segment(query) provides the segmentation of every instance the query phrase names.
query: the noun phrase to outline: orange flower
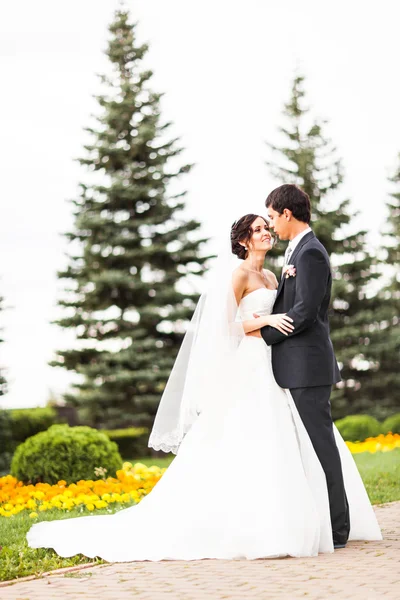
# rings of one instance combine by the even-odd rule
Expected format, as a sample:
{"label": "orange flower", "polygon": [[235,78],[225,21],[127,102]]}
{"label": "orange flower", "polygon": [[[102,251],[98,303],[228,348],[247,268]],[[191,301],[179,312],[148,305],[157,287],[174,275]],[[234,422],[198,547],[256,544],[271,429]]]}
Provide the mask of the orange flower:
{"label": "orange flower", "polygon": [[0,516],[12,517],[22,511],[31,511],[29,514],[40,513],[50,510],[67,511],[74,507],[79,507],[83,510],[92,510],[104,508],[111,504],[119,504],[124,505],[137,503],[150,492],[162,476],[165,470],[154,466],[149,468],[140,463],[133,465],[129,463],[124,463],[123,468],[117,471],[117,477],[97,480],[82,480],[68,485],[63,479],[52,485],[45,483],[29,484],[25,485],[10,475],[0,477]]}

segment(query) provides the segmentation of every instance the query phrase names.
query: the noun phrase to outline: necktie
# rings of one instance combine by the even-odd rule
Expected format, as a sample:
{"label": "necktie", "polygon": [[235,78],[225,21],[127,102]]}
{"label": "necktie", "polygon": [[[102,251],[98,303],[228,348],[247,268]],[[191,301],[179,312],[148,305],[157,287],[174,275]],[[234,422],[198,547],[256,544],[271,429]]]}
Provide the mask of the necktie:
{"label": "necktie", "polygon": [[285,267],[289,264],[290,257],[292,252],[290,245],[287,246],[284,257],[284,264],[282,268],[282,278],[283,276]]}
{"label": "necktie", "polygon": [[292,252],[292,249],[289,244],[285,252],[285,265],[289,264],[290,257]]}

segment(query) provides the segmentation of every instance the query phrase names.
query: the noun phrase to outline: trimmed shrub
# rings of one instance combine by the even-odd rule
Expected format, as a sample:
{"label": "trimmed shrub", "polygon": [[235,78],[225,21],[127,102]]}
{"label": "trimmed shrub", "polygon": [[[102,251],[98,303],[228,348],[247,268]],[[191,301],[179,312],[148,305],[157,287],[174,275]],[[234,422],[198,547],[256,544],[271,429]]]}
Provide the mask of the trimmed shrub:
{"label": "trimmed shrub", "polygon": [[400,412],[389,417],[383,422],[382,427],[382,432],[386,434],[390,432],[400,434]]}
{"label": "trimmed shrub", "polygon": [[0,410],[0,476],[8,473],[10,466],[13,453],[15,448],[15,444],[12,439],[11,432],[11,420],[10,416],[9,411],[5,410]]}
{"label": "trimmed shrub", "polygon": [[24,482],[46,482],[52,484],[64,479],[68,484],[84,479],[92,480],[96,478],[94,470],[97,466],[108,470],[106,475],[115,477],[116,471],[121,468],[122,460],[116,443],[111,441],[106,434],[86,426],[70,427],[66,425],[53,425],[47,431],[41,432],[29,438],[16,449],[11,465],[11,473],[18,479]]}
{"label": "trimmed shrub", "polygon": [[376,419],[368,415],[351,415],[335,422],[335,424],[345,441],[363,441],[369,437],[374,437],[378,435],[382,432],[382,424]]}
{"label": "trimmed shrub", "polygon": [[100,430],[108,436],[110,440],[114,441],[118,446],[121,456],[125,459],[139,458],[149,456],[150,450],[148,447],[149,430],[146,428],[135,428],[131,428],[111,430]]}
{"label": "trimmed shrub", "polygon": [[33,435],[46,430],[52,425],[60,421],[56,410],[51,407],[37,407],[39,408],[17,409],[13,409],[9,411],[11,419],[11,427],[12,437],[16,444],[17,445]]}

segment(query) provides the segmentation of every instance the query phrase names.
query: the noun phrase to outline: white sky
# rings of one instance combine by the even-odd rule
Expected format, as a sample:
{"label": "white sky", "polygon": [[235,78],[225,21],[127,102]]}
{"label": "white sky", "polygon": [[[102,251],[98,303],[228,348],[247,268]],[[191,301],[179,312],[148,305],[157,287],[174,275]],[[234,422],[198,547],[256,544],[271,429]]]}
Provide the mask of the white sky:
{"label": "white sky", "polygon": [[[146,65],[154,69],[153,90],[166,92],[162,105],[164,118],[175,123],[171,135],[180,135],[186,151],[184,160],[198,164],[184,182],[188,190],[187,213],[203,222],[205,235],[215,234],[226,210],[238,217],[245,212],[262,212],[265,195],[276,185],[264,164],[268,156],[264,140],[276,141],[283,103],[288,99],[291,81],[296,67],[306,74],[308,97],[316,115],[330,120],[329,132],[343,158],[347,177],[339,197],[351,197],[354,208],[363,211],[356,224],[370,229],[372,245],[378,241],[376,232],[385,220],[384,203],[390,188],[386,178],[393,168],[400,148],[400,80],[398,76],[398,25],[400,21],[400,5],[397,0],[320,2],[316,0],[244,1],[128,0],[134,20],[139,20],[139,40],[151,43]],[[73,158],[82,155],[83,127],[90,124],[89,114],[97,109],[91,95],[99,89],[95,74],[104,71],[107,27],[118,4],[116,0],[70,0],[66,2],[16,0],[0,4],[0,132],[1,199],[0,204],[0,294],[5,296],[9,310],[1,316],[6,343],[1,345],[0,364],[7,367],[11,390],[0,406],[33,406],[45,404],[50,390],[60,395],[72,377],[63,371],[46,366],[58,347],[71,345],[74,336],[49,323],[60,314],[55,304],[60,290],[55,271],[63,266],[66,242],[60,234],[72,227],[71,207],[66,200],[75,196],[78,181],[86,175]]]}

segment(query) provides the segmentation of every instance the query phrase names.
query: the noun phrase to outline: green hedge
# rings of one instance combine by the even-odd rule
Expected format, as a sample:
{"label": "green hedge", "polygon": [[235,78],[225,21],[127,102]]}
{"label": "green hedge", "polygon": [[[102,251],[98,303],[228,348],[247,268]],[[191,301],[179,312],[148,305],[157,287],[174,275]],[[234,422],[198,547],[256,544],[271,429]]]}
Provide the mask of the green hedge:
{"label": "green hedge", "polygon": [[390,433],[388,432],[400,434],[400,413],[388,417],[382,424],[383,433]]}
{"label": "green hedge", "polygon": [[345,441],[363,441],[369,437],[374,437],[380,434],[386,434],[390,432],[400,434],[400,412],[389,417],[382,423],[373,417],[366,415],[351,415],[337,421],[335,423]]}
{"label": "green hedge", "polygon": [[117,470],[121,468],[122,458],[118,451],[117,444],[109,439],[107,435],[97,430],[85,426],[70,427],[66,425],[53,425],[48,430],[34,435],[18,446],[12,459],[11,470],[12,475],[24,482],[45,482],[53,484],[61,480],[71,483],[84,479],[92,480],[96,478],[94,470],[99,467],[107,469],[106,475],[115,477]]}
{"label": "green hedge", "polygon": [[37,407],[39,408],[16,409],[0,410],[0,474],[8,473],[10,468],[12,455],[18,446],[28,438],[42,431],[47,430],[52,424],[63,422],[63,420],[59,419],[57,411],[53,408],[49,407]]}
{"label": "green hedge", "polygon": [[100,430],[104,433],[113,441],[117,444],[121,455],[125,459],[129,459],[150,456],[150,450],[147,445],[149,436],[149,430],[146,428],[125,428],[127,429],[105,430]]}
{"label": "green hedge", "polygon": [[11,420],[10,411],[6,410],[0,410],[0,476],[8,473],[10,466],[13,452],[15,448],[15,445],[12,439],[11,432]]}
{"label": "green hedge", "polygon": [[[58,419],[57,411],[52,407],[44,408],[0,410],[0,475],[9,472],[12,455],[18,445],[31,437],[55,424]],[[335,422],[343,438],[347,441],[362,441],[369,437],[374,437],[382,433],[400,433],[400,412],[388,418],[382,423],[368,415],[351,415]],[[145,428],[132,428],[109,430],[100,430],[99,433],[105,434],[111,441],[116,443],[123,459],[132,459],[150,456],[151,451],[148,447],[149,430]],[[92,472],[89,478],[93,478]]]}
{"label": "green hedge", "polygon": [[47,430],[50,426],[59,422],[56,409],[50,407],[37,407],[39,408],[17,409],[10,410],[12,437],[16,444],[17,445],[32,436],[42,431]]}
{"label": "green hedge", "polygon": [[345,441],[363,441],[369,437],[374,437],[382,433],[382,424],[376,419],[368,415],[351,415],[335,422],[335,424]]}

